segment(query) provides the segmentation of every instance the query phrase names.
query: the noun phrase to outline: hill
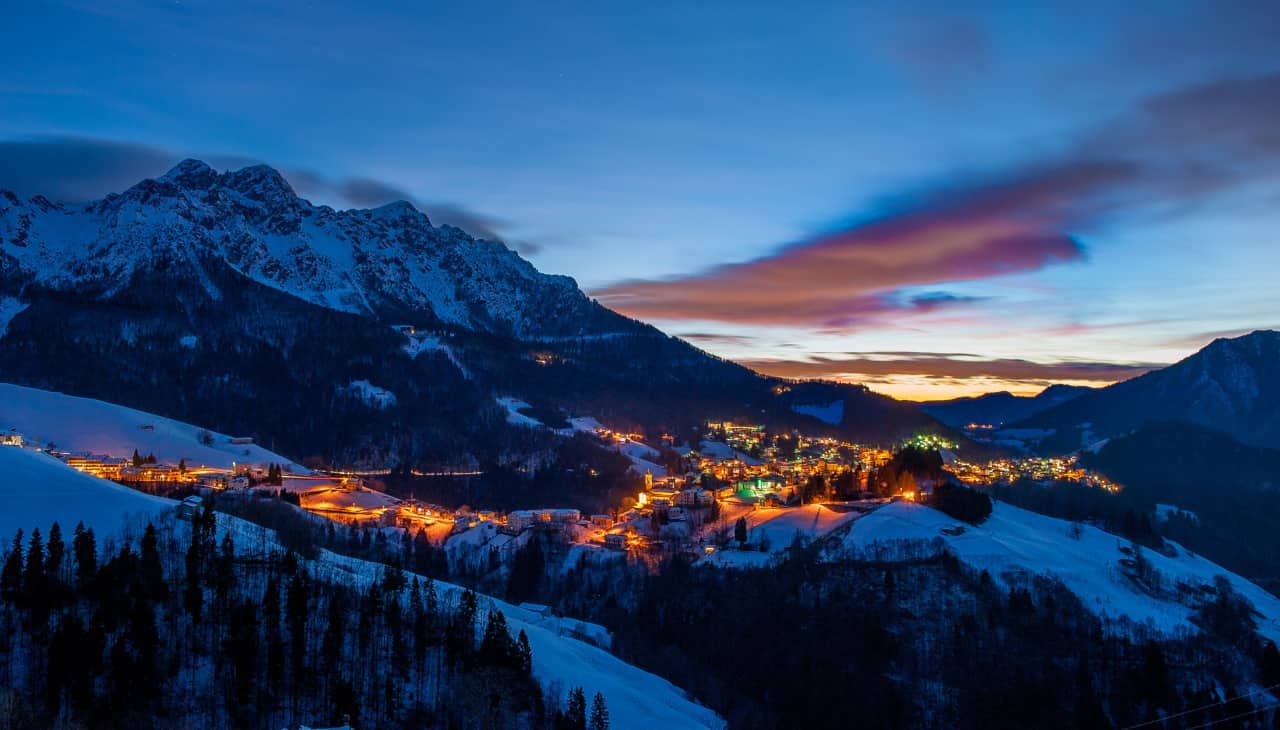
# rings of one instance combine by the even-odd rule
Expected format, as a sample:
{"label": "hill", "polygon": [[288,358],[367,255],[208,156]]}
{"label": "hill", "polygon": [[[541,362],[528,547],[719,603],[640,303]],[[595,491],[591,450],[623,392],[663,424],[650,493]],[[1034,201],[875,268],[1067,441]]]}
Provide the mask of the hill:
{"label": "hill", "polygon": [[906,502],[891,504],[851,524],[843,544],[866,555],[894,556],[896,548],[913,541],[939,541],[960,560],[1011,585],[1024,585],[1032,575],[1048,574],[1062,581],[1092,612],[1113,618],[1125,616],[1138,623],[1150,622],[1165,633],[1193,627],[1191,621],[1217,576],[1225,576],[1234,590],[1251,602],[1258,613],[1258,633],[1272,640],[1280,640],[1280,600],[1247,580],[1177,545],[1171,545],[1171,555],[1144,549],[1141,557],[1149,563],[1149,571],[1138,570],[1130,542],[1122,538],[1089,526],[1040,515],[997,501],[990,517],[979,526],[965,525],[930,507]]}
{"label": "hill", "polygon": [[97,400],[77,397],[4,383],[0,385],[0,432],[19,432],[30,445],[74,452],[81,451],[128,457],[135,449],[143,456],[154,455],[160,463],[177,464],[183,460],[191,467],[206,466],[230,469],[234,463],[264,464],[278,463],[296,472],[305,470],[287,459],[256,444],[232,444],[232,437],[152,414]]}
{"label": "hill", "polygon": [[1280,332],[1261,330],[1233,339],[1219,338],[1199,351],[1170,366],[1083,395],[1012,424],[1013,429],[1053,431],[1042,443],[1048,449],[1073,450],[1101,439],[1127,433],[1146,423],[1161,421],[1184,421],[1224,432],[1242,443],[1263,446],[1280,442]]}
{"label": "hill", "polygon": [[148,495],[102,479],[78,472],[46,454],[16,447],[0,447],[0,472],[6,476],[0,483],[0,538],[7,549],[9,538],[20,528],[28,535],[35,526],[46,532],[55,520],[67,536],[79,521],[105,536],[120,529],[128,521],[154,516],[174,508],[174,501]]}
{"label": "hill", "polygon": [[[1084,465],[1125,486],[1118,499],[1141,514],[1165,511],[1160,531],[1216,561],[1276,591],[1280,591],[1280,546],[1274,538],[1275,526],[1280,519],[1280,450],[1261,448],[1240,443],[1227,434],[1192,424],[1172,422],[1151,424],[1106,443],[1099,451],[1082,456]],[[1189,513],[1184,519],[1166,514],[1170,507]]]}
{"label": "hill", "polygon": [[980,396],[925,402],[920,405],[921,409],[952,428],[962,428],[968,424],[981,424],[997,426],[1027,418],[1049,408],[1068,401],[1093,390],[1087,387],[1056,384],[1046,388],[1035,396],[1017,396],[1006,391],[985,394]]}
{"label": "hill", "polygon": [[[134,724],[149,716],[200,718],[203,724],[238,710],[230,692],[246,707],[251,701],[260,713],[243,721],[290,716],[265,693],[254,693],[238,680],[233,691],[228,667],[263,678],[275,665],[266,646],[292,632],[289,645],[304,652],[290,655],[293,666],[313,668],[306,682],[282,662],[269,679],[281,698],[286,691],[298,693],[294,713],[331,716],[336,708],[315,701],[320,691],[357,711],[353,718],[387,716],[426,701],[413,693],[425,684],[437,663],[423,661],[406,668],[392,653],[378,658],[380,685],[352,678],[357,654],[368,660],[371,647],[412,646],[420,594],[410,589],[411,573],[392,586],[385,566],[321,550],[310,560],[282,548],[273,531],[218,512],[202,558],[192,558],[192,523],[178,521],[172,503],[78,472],[39,452],[0,446],[0,468],[7,474],[0,491],[0,533],[45,531],[56,519],[67,533],[81,519],[98,533],[102,575],[113,582],[106,591],[89,586],[71,607],[119,600],[133,603],[126,633],[118,620],[105,629],[120,644],[95,670],[90,662],[76,661],[74,673],[87,678],[100,671],[110,678],[133,666],[122,648],[137,646],[137,661],[144,661],[148,651],[165,652],[166,658],[130,691],[109,699],[83,698],[83,708],[72,691],[52,703],[82,713],[131,711]],[[571,687],[583,687],[590,699],[597,691],[606,697],[614,728],[721,728],[724,724],[713,712],[689,700],[669,682],[627,664],[603,649],[568,635],[597,627],[546,616],[480,594],[475,597],[471,644],[484,632],[490,611],[503,613],[512,638],[523,631],[532,650],[531,677],[558,703]],[[160,552],[155,566],[169,587],[133,585],[129,571],[139,558],[133,547],[106,538],[126,524],[135,539],[148,522],[156,527]],[[332,633],[323,619],[335,602],[348,608],[339,615],[351,623],[351,646],[330,657],[320,634]],[[221,646],[221,661],[192,676],[178,669],[207,661],[191,654],[191,646],[218,636],[218,630],[234,632]],[[310,609],[281,624],[281,594],[276,593],[274,630],[262,595],[271,583],[288,585],[286,603],[304,601]],[[455,703],[467,704],[470,683],[485,681],[485,670],[468,667],[448,671]],[[451,615],[466,601],[464,588],[442,581],[432,583],[441,611]],[[208,559],[197,581],[209,581],[193,620],[183,574]],[[191,687],[194,681],[206,696],[229,702],[215,707],[176,690],[148,700],[144,687]],[[32,598],[0,598],[0,617],[32,610]],[[333,681],[313,682],[320,675],[343,677],[353,698],[331,693]],[[138,614],[151,619],[154,645],[136,637]],[[372,686],[403,692],[399,702],[388,705]],[[47,631],[25,648],[43,660]],[[246,646],[265,648],[262,661],[235,653]],[[357,622],[361,632],[378,631],[379,643],[354,640]],[[187,637],[169,636],[170,622],[181,625]],[[248,606],[252,621],[233,631]],[[0,657],[8,658],[10,643],[0,644]],[[53,671],[54,682],[69,670],[63,666]],[[402,604],[403,615],[386,607],[390,603]],[[220,688],[213,684],[218,673],[228,684]],[[382,611],[396,617],[383,624]],[[214,555],[232,556],[220,564]]]}

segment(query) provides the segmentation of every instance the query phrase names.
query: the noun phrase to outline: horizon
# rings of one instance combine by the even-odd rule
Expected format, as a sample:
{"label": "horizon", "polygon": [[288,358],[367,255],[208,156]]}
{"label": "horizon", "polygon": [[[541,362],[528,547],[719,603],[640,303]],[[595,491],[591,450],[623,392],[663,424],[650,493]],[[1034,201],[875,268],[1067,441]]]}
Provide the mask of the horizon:
{"label": "horizon", "polygon": [[1219,337],[1277,327],[1268,273],[1280,268],[1280,139],[1269,125],[1280,106],[1280,14],[1272,4],[1176,2],[1149,12],[1085,2],[1030,9],[1006,2],[972,8],[815,7],[812,13],[779,15],[766,5],[553,12],[511,6],[480,12],[468,8],[352,11],[337,5],[244,7],[126,3],[106,10],[71,3],[18,9],[0,37],[15,53],[0,78],[0,188],[68,203],[100,198],[194,156],[219,169],[263,162],[279,170],[303,198],[344,209],[408,200],[431,219],[507,245],[545,272],[570,275],[603,304],[767,375],[855,382],[902,400],[936,400],[1002,391],[1030,396],[1055,383],[1101,387],[1177,361]]}

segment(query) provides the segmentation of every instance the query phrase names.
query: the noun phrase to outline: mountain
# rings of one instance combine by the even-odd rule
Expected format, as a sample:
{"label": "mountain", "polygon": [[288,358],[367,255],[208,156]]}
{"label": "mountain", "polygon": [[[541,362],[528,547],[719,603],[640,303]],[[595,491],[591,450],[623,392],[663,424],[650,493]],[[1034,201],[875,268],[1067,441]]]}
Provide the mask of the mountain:
{"label": "mountain", "polygon": [[437,227],[405,201],[369,210],[338,211],[300,199],[277,170],[261,165],[220,174],[201,161],[187,159],[160,178],[145,180],[122,193],[87,205],[67,207],[37,197],[24,203],[11,193],[0,193],[0,238],[5,244],[0,271],[55,289],[89,291],[105,299],[157,274],[175,278],[217,300],[223,298],[223,285],[210,267],[224,266],[253,281],[329,309],[387,319],[412,314],[420,324],[442,324],[525,337],[575,335],[636,326],[590,301],[569,277],[545,275],[500,243],[476,239],[451,226]]}
{"label": "mountain", "polygon": [[1085,394],[1012,424],[1012,428],[1052,430],[1053,434],[1041,443],[1045,448],[1072,450],[1101,439],[1129,432],[1148,422],[1185,421],[1227,433],[1244,444],[1265,446],[1280,442],[1280,332],[1262,330],[1232,339],[1219,338],[1196,353],[1168,367]]}
{"label": "mountain", "polygon": [[[1138,513],[1164,515],[1162,531],[1184,545],[1274,591],[1280,593],[1280,546],[1274,538],[1275,526],[1280,520],[1280,450],[1244,445],[1227,434],[1189,423],[1167,422],[1144,425],[1133,433],[1112,439],[1094,453],[1087,452],[1081,457],[1085,466],[1098,471],[1125,487],[1116,497]],[[1189,513],[1185,519],[1168,519],[1170,508]]]}
{"label": "mountain", "polygon": [[[230,434],[252,436],[298,463],[464,470],[481,466],[545,464],[562,440],[550,430],[511,425],[498,398],[519,398],[543,415],[595,417],[615,427],[695,439],[704,421],[737,418],[882,442],[945,427],[916,408],[855,386],[829,383],[787,383],[718,358],[593,302],[567,277],[545,275],[500,243],[476,239],[456,228],[436,225],[405,202],[370,210],[337,211],[301,200],[275,170],[260,166],[222,173],[189,159],[162,176],[96,202],[72,206],[0,192],[0,370],[15,384],[111,402]],[[823,419],[803,412],[811,404],[823,405]]]}
{"label": "mountain", "polygon": [[1048,387],[1034,396],[1017,396],[1006,391],[984,394],[980,396],[925,402],[920,405],[921,410],[933,416],[945,424],[959,429],[969,424],[983,424],[997,426],[1027,418],[1042,411],[1075,398],[1093,389],[1087,387],[1056,384]]}

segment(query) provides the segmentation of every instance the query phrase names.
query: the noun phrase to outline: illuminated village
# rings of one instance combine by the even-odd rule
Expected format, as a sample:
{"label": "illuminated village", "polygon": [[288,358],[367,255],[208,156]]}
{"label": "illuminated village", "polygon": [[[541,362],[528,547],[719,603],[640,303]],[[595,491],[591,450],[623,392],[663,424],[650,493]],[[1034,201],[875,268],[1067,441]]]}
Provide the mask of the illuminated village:
{"label": "illuminated village", "polygon": [[[226,491],[284,498],[310,512],[348,526],[405,528],[438,543],[475,529],[478,544],[502,553],[523,533],[532,530],[551,531],[566,543],[635,554],[669,554],[678,550],[705,557],[727,548],[778,549],[786,545],[769,545],[765,529],[751,546],[734,531],[740,520],[750,529],[773,523],[775,535],[785,539],[781,526],[794,526],[797,532],[815,534],[814,528],[862,515],[890,501],[927,499],[930,484],[890,485],[869,483],[870,477],[893,458],[891,449],[799,433],[771,434],[761,425],[709,421],[698,446],[674,446],[666,434],[656,441],[678,456],[680,469],[673,474],[659,464],[661,452],[641,435],[616,432],[590,418],[574,419],[576,428],[631,459],[633,472],[643,478],[643,488],[606,513],[584,514],[577,508],[551,507],[503,512],[485,509],[453,509],[417,500],[398,498],[370,486],[370,474],[345,471],[292,473],[280,465],[243,463],[224,468],[188,463],[157,463],[154,456],[80,453],[48,451],[74,469],[153,493],[184,494]],[[943,453],[947,472],[969,485],[992,485],[1030,479],[1039,482],[1068,480],[1115,492],[1118,486],[1080,467],[1076,457],[1033,457],[973,463],[955,458],[956,443],[935,435],[919,435],[898,445]],[[5,444],[23,446],[21,435],[7,434]],[[247,446],[253,439],[233,437],[227,443]]]}

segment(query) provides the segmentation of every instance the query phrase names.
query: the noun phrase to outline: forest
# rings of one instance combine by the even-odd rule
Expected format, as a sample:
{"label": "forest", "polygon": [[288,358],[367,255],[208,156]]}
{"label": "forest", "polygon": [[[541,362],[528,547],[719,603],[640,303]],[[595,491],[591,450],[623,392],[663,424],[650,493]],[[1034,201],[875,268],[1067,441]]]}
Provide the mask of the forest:
{"label": "forest", "polygon": [[99,543],[93,531],[77,524],[68,540],[58,524],[15,535],[4,551],[0,583],[0,725],[6,728],[151,728],[184,727],[274,729],[296,722],[363,727],[607,730],[608,706],[599,694],[589,703],[581,688],[569,688],[567,697],[548,697],[531,675],[532,654],[524,631],[513,637],[501,612],[483,609],[474,592],[439,593],[434,582],[389,565],[367,578],[334,572],[273,544],[241,545],[226,528],[218,540],[217,513],[208,508],[188,525],[169,518]]}

